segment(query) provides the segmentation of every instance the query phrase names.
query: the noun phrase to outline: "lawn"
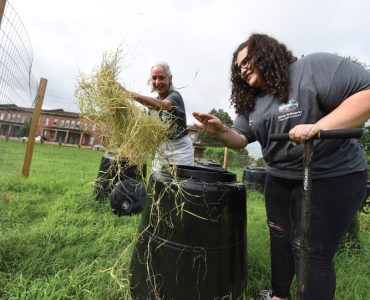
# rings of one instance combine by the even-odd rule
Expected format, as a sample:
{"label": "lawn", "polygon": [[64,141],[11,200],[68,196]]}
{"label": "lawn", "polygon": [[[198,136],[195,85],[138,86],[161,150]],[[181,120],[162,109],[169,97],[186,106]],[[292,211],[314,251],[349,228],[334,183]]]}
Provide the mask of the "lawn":
{"label": "lawn", "polygon": [[[0,299],[129,299],[129,275],[128,271],[133,247],[137,234],[141,216],[118,217],[112,213],[109,202],[101,204],[96,202],[93,195],[93,186],[103,152],[44,144],[36,144],[29,178],[22,178],[21,172],[26,145],[16,141],[5,141],[0,139]],[[361,212],[360,217],[359,249],[343,248],[336,257],[337,281],[337,300],[370,299],[370,216]],[[248,255],[246,299],[269,287],[269,242],[262,194],[254,191],[248,191],[247,200],[247,222]],[[240,180],[243,170],[235,170]]]}

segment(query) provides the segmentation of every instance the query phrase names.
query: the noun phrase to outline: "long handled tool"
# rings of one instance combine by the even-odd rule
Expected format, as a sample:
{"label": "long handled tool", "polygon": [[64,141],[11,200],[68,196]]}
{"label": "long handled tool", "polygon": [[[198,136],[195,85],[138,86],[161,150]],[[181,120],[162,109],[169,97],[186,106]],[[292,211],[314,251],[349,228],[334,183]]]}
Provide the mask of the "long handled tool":
{"label": "long handled tool", "polygon": [[[356,138],[362,137],[362,129],[358,128],[350,129],[327,130],[321,132],[311,140],[307,140],[304,145],[303,162],[303,187],[301,209],[300,217],[301,225],[300,247],[299,250],[297,278],[298,282],[298,300],[305,300],[306,289],[307,285],[308,265],[309,239],[311,212],[311,195],[312,179],[311,175],[312,171],[311,163],[313,154],[314,146],[313,139],[333,139]],[[289,136],[287,132],[282,134],[272,134],[269,138],[273,141],[289,141]]]}

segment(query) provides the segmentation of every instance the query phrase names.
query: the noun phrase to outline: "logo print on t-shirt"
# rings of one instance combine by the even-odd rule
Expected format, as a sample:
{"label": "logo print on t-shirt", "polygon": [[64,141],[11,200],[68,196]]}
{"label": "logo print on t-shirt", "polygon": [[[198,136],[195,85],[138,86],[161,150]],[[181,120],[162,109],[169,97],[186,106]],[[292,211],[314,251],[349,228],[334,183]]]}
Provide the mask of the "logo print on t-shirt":
{"label": "logo print on t-shirt", "polygon": [[287,113],[293,111],[298,108],[298,101],[294,99],[290,99],[288,102],[288,103],[281,104],[278,108],[279,113]]}
{"label": "logo print on t-shirt", "polygon": [[298,106],[298,101],[294,99],[290,99],[288,102],[288,103],[281,104],[278,108],[279,113],[278,117],[277,117],[279,121],[282,121],[287,120],[293,118],[301,117],[302,116],[302,112],[301,110],[297,110]]}

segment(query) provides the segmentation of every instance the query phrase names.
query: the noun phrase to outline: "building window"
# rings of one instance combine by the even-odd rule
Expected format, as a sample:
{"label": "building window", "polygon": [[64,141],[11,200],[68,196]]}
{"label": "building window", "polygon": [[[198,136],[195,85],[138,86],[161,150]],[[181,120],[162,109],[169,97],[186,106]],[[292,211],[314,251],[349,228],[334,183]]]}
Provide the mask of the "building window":
{"label": "building window", "polygon": [[50,131],[50,140],[54,140],[55,138],[55,131]]}
{"label": "building window", "polygon": [[70,120],[66,120],[65,124],[66,122],[66,126],[64,127],[69,128]]}
{"label": "building window", "polygon": [[77,121],[76,124],[76,128],[79,129],[80,125],[80,121]]}
{"label": "building window", "polygon": [[48,126],[49,122],[49,118],[46,118],[45,120],[45,124],[43,125]]}
{"label": "building window", "polygon": [[74,129],[75,127],[75,120],[73,120],[72,119],[70,128]]}
{"label": "building window", "polygon": [[62,120],[61,119],[60,126],[61,127],[63,128],[64,126],[64,122],[66,121]]}
{"label": "building window", "polygon": [[57,123],[58,119],[54,119],[53,126],[57,126]]}
{"label": "building window", "polygon": [[16,115],[14,112],[12,115],[11,121],[16,121]]}
{"label": "building window", "polygon": [[26,116],[24,114],[22,117],[22,121],[20,122],[25,123],[25,120]]}
{"label": "building window", "polygon": [[196,141],[197,143],[201,143],[202,142],[201,135],[197,134],[196,137]]}
{"label": "building window", "polygon": [[4,113],[2,112],[0,116],[0,120],[4,120]]}
{"label": "building window", "polygon": [[89,141],[89,145],[93,145],[94,141],[94,137],[92,136],[91,136]]}
{"label": "building window", "polygon": [[11,114],[9,113],[7,113],[6,121],[10,121]]}
{"label": "building window", "polygon": [[192,143],[196,142],[195,141],[195,136],[197,136],[193,133],[191,133],[190,136]]}
{"label": "building window", "polygon": [[20,123],[21,121],[21,115],[19,114],[17,114],[17,122]]}

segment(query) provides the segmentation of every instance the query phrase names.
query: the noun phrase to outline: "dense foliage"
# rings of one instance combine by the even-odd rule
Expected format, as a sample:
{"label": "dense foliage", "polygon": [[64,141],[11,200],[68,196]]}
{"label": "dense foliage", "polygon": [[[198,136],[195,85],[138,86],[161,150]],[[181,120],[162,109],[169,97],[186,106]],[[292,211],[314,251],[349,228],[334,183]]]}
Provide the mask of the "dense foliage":
{"label": "dense foliage", "polygon": [[363,128],[363,134],[361,138],[360,137],[359,142],[362,148],[365,152],[365,153],[370,154],[370,125],[364,125]]}

